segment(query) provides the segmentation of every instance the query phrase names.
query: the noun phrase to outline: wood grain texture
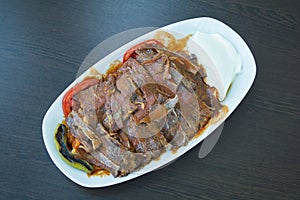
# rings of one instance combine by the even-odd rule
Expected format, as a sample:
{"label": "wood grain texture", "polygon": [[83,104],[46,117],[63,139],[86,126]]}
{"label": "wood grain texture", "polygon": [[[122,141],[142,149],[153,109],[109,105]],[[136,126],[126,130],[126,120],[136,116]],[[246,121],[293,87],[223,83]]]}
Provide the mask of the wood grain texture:
{"label": "wood grain texture", "polygon": [[[257,0],[231,1],[112,1],[4,1],[0,2],[0,120],[0,158],[1,162],[0,173],[0,199],[300,199],[300,78],[300,47],[300,5],[299,1],[261,1]],[[97,44],[116,33],[138,27],[159,27],[181,20],[203,16],[209,16],[223,21],[239,33],[245,40],[254,54],[257,64],[257,76],[253,86],[243,102],[226,122],[220,140],[210,155],[203,160],[198,159],[199,146],[193,149],[169,166],[136,179],[122,184],[100,189],[89,189],[83,188],[70,181],[55,167],[47,153],[42,140],[41,123],[44,115],[53,101],[69,83],[74,80],[79,66],[86,56]]]}

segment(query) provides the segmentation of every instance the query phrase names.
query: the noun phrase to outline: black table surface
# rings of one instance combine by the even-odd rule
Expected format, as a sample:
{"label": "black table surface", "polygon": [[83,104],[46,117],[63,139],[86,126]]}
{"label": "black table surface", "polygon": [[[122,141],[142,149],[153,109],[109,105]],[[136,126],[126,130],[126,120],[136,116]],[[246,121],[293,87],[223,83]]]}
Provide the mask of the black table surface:
{"label": "black table surface", "polygon": [[[262,1],[258,0],[226,1],[107,1],[2,1],[0,3],[0,96],[0,143],[1,158],[0,175],[0,199],[300,199],[300,77],[300,24],[300,1]],[[62,174],[50,159],[43,142],[41,128],[43,118],[48,108],[60,93],[74,80],[79,66],[91,50],[98,44],[114,34],[130,29],[142,27],[159,27],[182,20],[205,16],[218,19],[230,26],[242,36],[254,54],[257,66],[257,74],[254,84],[241,104],[226,121],[222,135],[212,152],[204,159],[198,159],[198,145],[169,166],[125,183],[104,188],[92,189],[82,187],[74,183]]]}

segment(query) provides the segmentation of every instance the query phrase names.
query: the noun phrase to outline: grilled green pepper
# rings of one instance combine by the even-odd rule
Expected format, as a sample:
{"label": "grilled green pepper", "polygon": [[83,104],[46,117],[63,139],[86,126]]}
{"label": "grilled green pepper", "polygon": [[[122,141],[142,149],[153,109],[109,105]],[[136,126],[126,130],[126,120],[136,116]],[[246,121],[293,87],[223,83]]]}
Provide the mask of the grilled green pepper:
{"label": "grilled green pepper", "polygon": [[78,158],[76,158],[75,154],[70,151],[67,146],[67,138],[68,128],[63,124],[59,124],[56,130],[55,135],[55,144],[58,151],[63,160],[71,166],[84,171],[90,174],[93,170],[93,167],[87,162]]}

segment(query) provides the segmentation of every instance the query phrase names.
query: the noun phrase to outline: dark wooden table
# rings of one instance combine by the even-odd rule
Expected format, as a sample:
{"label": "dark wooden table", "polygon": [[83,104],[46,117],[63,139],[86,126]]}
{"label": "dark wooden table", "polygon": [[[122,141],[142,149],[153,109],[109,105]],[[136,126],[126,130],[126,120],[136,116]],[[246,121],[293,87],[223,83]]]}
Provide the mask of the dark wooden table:
{"label": "dark wooden table", "polygon": [[[258,0],[238,1],[129,1],[20,1],[2,1],[0,3],[0,120],[0,157],[0,199],[300,199],[300,54],[300,1],[262,1]],[[106,188],[89,189],[78,186],[63,175],[52,162],[44,146],[41,128],[43,116],[53,101],[74,79],[79,66],[88,53],[99,43],[112,35],[129,29],[141,27],[160,27],[177,21],[202,16],[209,16],[223,21],[239,33],[245,40],[254,54],[257,64],[257,76],[252,88],[242,103],[226,122],[221,138],[209,156],[202,160],[198,158],[199,145],[169,166],[128,182]]]}

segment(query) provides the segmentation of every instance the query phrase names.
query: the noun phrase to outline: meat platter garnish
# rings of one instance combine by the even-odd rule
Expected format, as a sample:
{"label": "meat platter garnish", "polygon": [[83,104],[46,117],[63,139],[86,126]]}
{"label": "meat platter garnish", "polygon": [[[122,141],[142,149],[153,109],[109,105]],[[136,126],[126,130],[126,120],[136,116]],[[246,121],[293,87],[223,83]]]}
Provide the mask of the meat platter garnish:
{"label": "meat platter garnish", "polygon": [[176,151],[202,132],[209,124],[221,118],[228,111],[217,99],[218,91],[205,83],[206,74],[205,69],[197,60],[196,56],[188,52],[186,44],[191,35],[177,40],[169,33],[162,31],[158,31],[153,39],[147,40],[129,49],[124,55],[122,61],[116,61],[112,63],[112,68],[104,75],[92,75],[87,77],[66,92],[62,104],[65,119],[59,124],[55,134],[55,142],[61,156],[67,163],[92,175],[109,173],[116,177],[123,177],[142,168],[153,160],[157,159],[166,151]]}

